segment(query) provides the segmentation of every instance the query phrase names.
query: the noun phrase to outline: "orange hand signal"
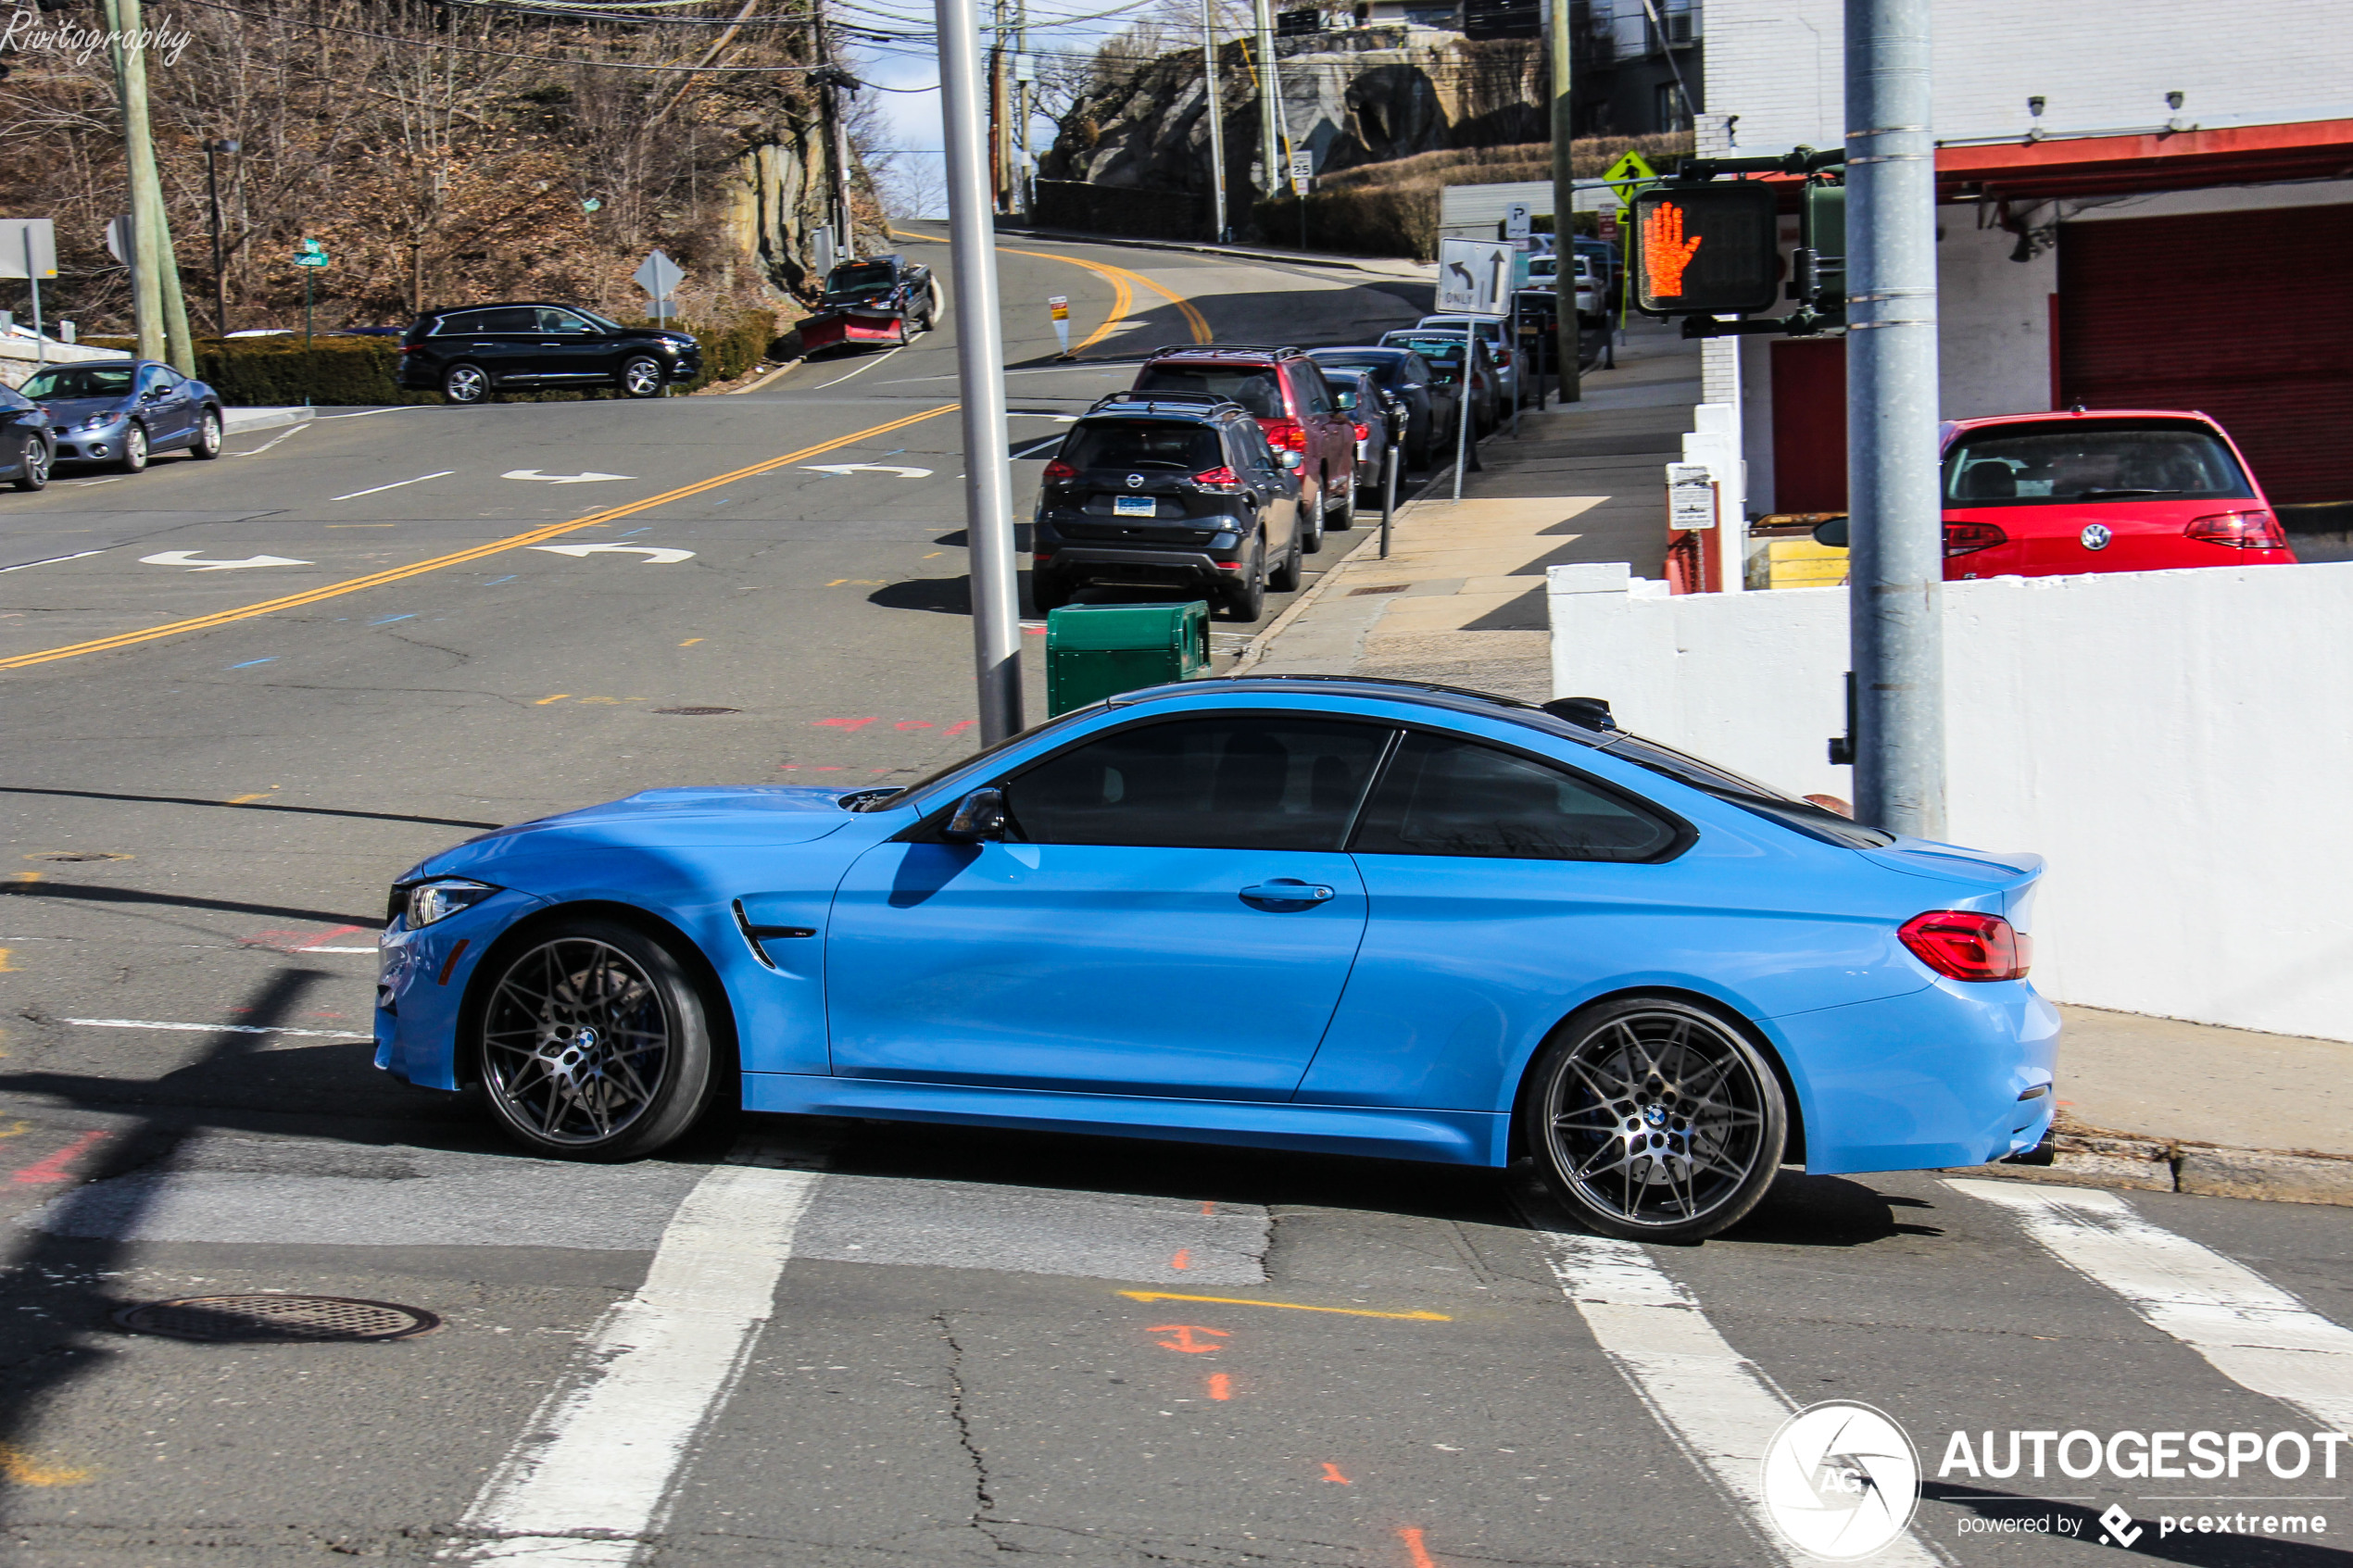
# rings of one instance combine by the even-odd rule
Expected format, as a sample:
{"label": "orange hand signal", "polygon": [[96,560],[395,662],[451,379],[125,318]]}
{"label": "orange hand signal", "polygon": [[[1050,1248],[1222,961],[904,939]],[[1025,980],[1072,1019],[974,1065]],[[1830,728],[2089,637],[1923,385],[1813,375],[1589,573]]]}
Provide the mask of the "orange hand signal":
{"label": "orange hand signal", "polygon": [[1683,234],[1683,209],[1675,203],[1662,202],[1649,208],[1643,215],[1642,239],[1644,273],[1649,294],[1655,298],[1670,298],[1681,295],[1681,278],[1703,237],[1695,235],[1686,240]]}

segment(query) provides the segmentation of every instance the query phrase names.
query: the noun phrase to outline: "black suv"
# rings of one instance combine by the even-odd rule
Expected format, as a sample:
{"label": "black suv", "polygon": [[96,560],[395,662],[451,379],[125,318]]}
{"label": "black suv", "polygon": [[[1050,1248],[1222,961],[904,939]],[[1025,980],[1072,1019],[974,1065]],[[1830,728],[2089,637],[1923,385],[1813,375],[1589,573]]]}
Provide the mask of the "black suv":
{"label": "black suv", "polygon": [[1268,586],[1286,593],[1298,587],[1302,558],[1300,453],[1271,447],[1252,410],[1212,394],[1117,394],[1098,402],[1075,424],[1045,472],[1033,530],[1033,598],[1038,614],[1064,605],[1079,587],[1097,584],[1196,589],[1234,621],[1256,621]]}
{"label": "black suv", "polygon": [[665,329],[626,327],[583,307],[535,302],[443,309],[422,315],[402,334],[396,380],[404,389],[440,390],[451,404],[472,405],[485,401],[494,391],[614,387],[632,398],[659,396],[668,383],[692,381],[702,370],[698,346],[691,335]]}

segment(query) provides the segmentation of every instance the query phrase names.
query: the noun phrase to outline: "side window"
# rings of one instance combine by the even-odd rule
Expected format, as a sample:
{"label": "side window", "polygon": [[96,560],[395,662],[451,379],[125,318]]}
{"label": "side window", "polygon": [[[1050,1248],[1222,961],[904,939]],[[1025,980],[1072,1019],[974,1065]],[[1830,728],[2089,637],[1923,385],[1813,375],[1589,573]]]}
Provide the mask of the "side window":
{"label": "side window", "polygon": [[1320,370],[1311,363],[1294,360],[1289,365],[1299,407],[1303,413],[1328,414],[1334,410],[1328,386]]}
{"label": "side window", "polygon": [[1261,428],[1254,421],[1239,433],[1252,466],[1261,470],[1277,470],[1278,466],[1275,455]]}
{"label": "side window", "polygon": [[485,324],[489,312],[480,311],[462,311],[442,317],[433,331],[434,336],[465,336],[490,330]]}
{"label": "side window", "polygon": [[159,367],[155,370],[156,383],[168,390],[177,388],[184,384],[184,378],[174,370]]}
{"label": "side window", "polygon": [[142,393],[168,386],[168,372],[162,366],[149,365],[141,370],[136,387]]}
{"label": "side window", "polygon": [[1029,842],[1074,845],[1339,851],[1390,732],[1376,724],[1307,719],[1238,717],[1188,720],[1135,726],[1097,738],[1025,771],[1004,787],[1012,820]]}
{"label": "side window", "polygon": [[1355,853],[1614,861],[1646,860],[1669,849],[1678,835],[1670,823],[1561,769],[1484,745],[1415,731],[1405,735],[1350,847]]}
{"label": "side window", "polygon": [[560,308],[544,307],[537,308],[538,330],[543,332],[579,335],[589,332],[590,328],[585,320],[571,312]]}
{"label": "side window", "polygon": [[1430,381],[1428,368],[1418,355],[1408,355],[1401,363],[1400,375],[1403,384],[1409,386],[1426,385]]}
{"label": "side window", "polygon": [[508,307],[477,312],[477,323],[472,330],[477,332],[504,334],[531,333],[539,330],[536,312],[529,307]]}

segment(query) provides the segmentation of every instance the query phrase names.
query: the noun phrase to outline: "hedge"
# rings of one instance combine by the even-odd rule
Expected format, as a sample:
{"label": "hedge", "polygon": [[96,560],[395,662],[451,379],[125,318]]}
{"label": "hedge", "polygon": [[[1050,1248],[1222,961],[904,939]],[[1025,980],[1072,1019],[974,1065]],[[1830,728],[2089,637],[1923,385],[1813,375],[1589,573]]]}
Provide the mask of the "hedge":
{"label": "hedge", "polygon": [[[298,334],[270,337],[200,341],[195,345],[197,378],[212,386],[233,407],[275,406],[426,405],[443,402],[439,392],[404,390],[396,384],[396,340],[381,337],[316,336],[306,349]],[[737,378],[771,356],[776,338],[777,320],[772,311],[750,311],[724,326],[673,320],[668,327],[695,336],[702,351],[703,371],[682,388],[686,392]],[[507,401],[573,401],[615,395],[610,388],[497,394]],[[131,340],[85,338],[94,346],[133,348]],[[648,320],[627,324],[651,326]]]}

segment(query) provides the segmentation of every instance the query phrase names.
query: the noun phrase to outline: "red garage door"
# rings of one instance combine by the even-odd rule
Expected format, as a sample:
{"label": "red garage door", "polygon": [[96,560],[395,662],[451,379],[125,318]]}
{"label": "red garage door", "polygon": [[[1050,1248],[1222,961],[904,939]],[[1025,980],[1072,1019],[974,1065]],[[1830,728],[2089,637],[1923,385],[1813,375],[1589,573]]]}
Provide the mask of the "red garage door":
{"label": "red garage door", "polygon": [[2059,404],[2201,410],[2221,420],[2246,454],[2271,499],[2284,504],[2353,500],[2353,206],[2328,206],[2175,217],[2070,222],[2059,231]]}

